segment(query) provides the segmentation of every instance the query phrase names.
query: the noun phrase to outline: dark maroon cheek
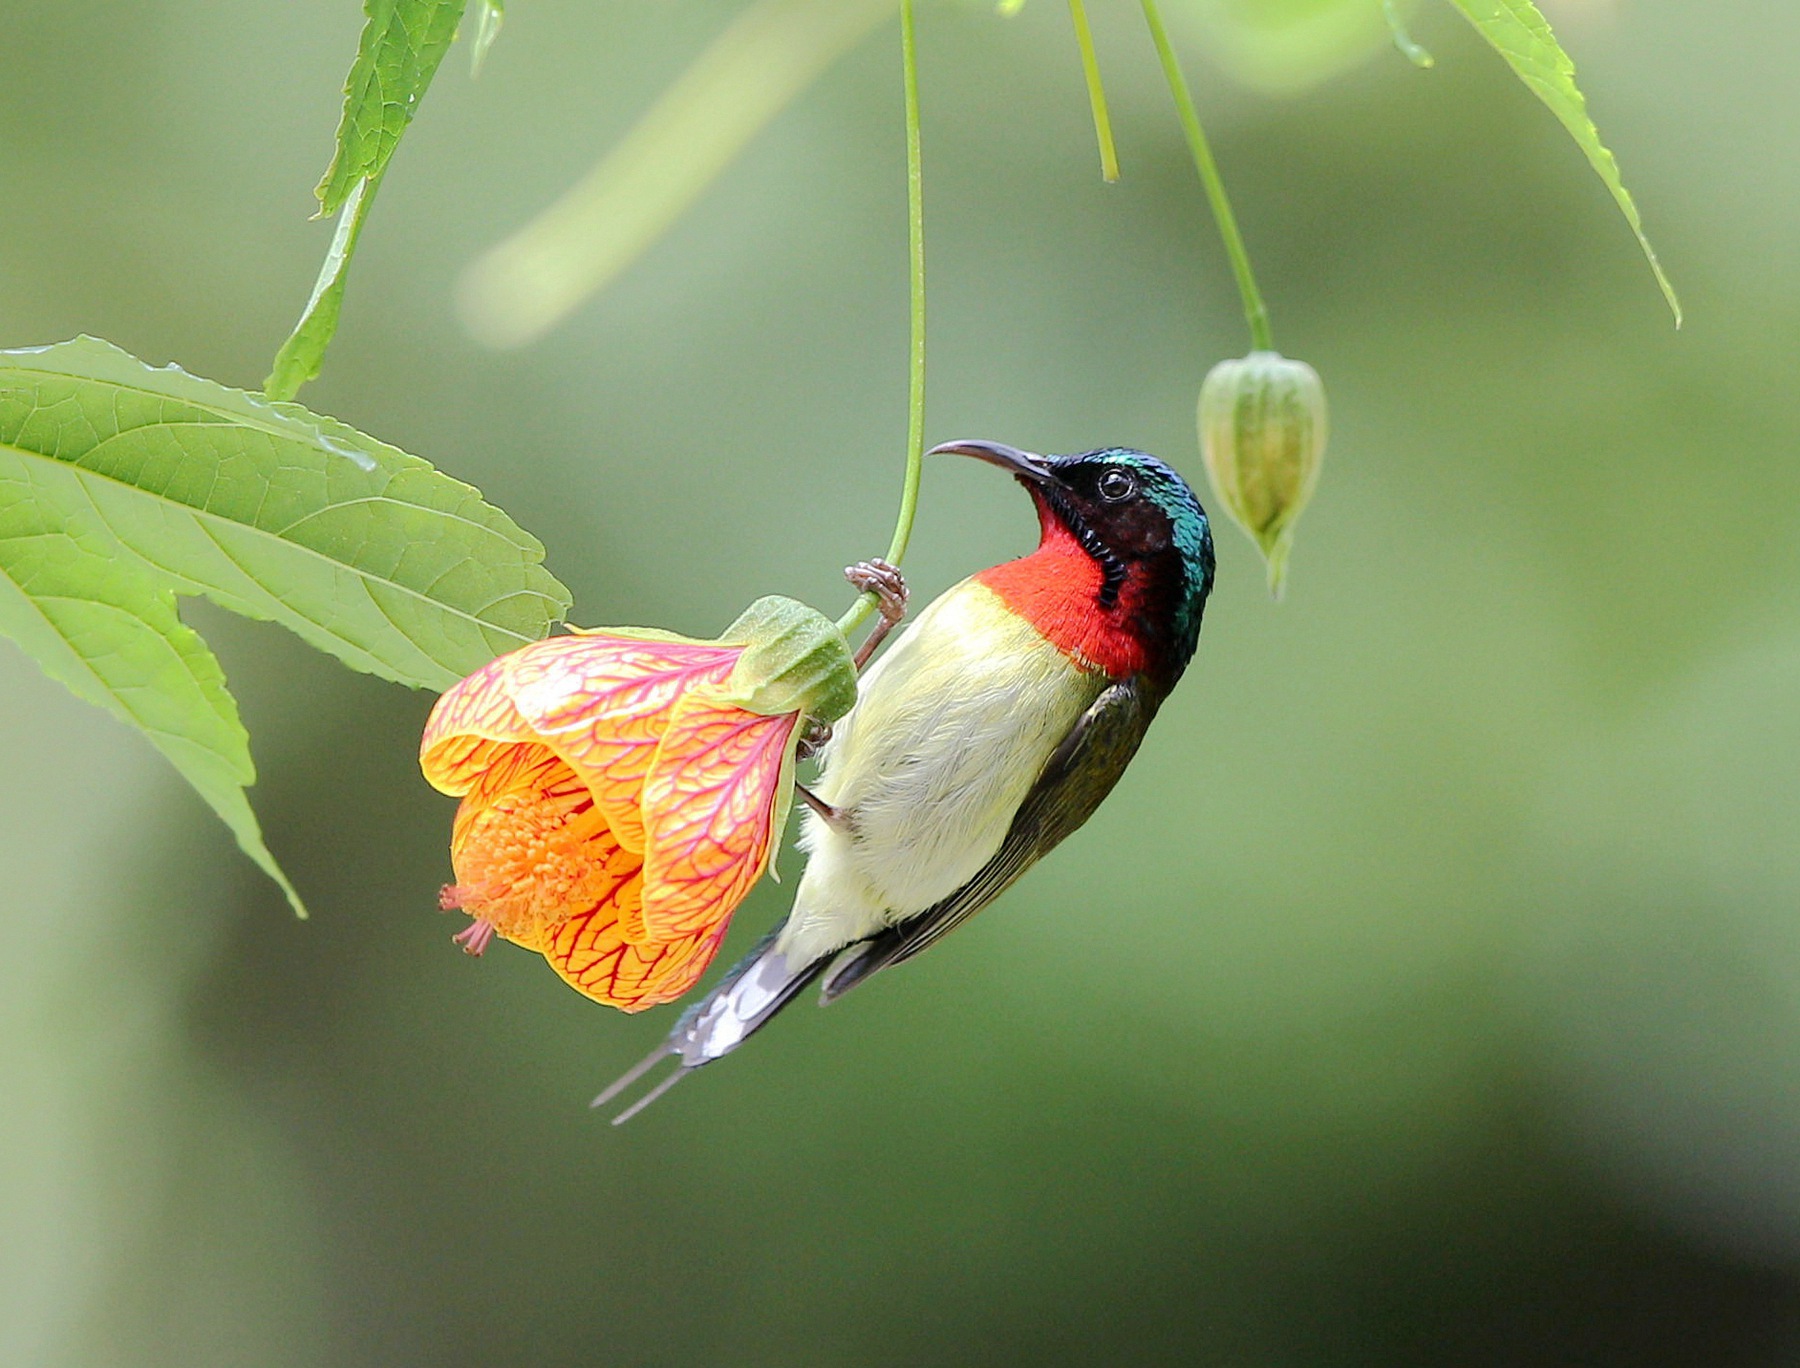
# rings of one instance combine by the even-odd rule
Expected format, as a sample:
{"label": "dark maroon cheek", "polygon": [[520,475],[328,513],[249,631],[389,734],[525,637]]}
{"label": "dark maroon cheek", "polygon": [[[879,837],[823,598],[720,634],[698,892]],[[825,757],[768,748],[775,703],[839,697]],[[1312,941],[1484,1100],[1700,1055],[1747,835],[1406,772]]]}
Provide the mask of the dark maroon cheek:
{"label": "dark maroon cheek", "polygon": [[1133,552],[1139,555],[1152,555],[1166,545],[1166,531],[1152,519],[1137,511],[1129,528],[1130,542]]}

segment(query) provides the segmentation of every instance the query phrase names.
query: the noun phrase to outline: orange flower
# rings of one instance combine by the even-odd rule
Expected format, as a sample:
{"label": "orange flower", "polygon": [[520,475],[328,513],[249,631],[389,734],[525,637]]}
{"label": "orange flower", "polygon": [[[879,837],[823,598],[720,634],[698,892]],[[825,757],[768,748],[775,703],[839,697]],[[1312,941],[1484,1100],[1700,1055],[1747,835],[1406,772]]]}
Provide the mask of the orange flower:
{"label": "orange flower", "polygon": [[477,955],[495,934],[542,954],[565,980],[591,998],[632,1012],[676,999],[695,983],[717,951],[736,907],[767,867],[792,799],[794,760],[802,716],[842,713],[842,635],[811,610],[787,600],[763,600],[716,643],[638,630],[582,632],[539,641],[494,660],[441,696],[421,741],[421,764],[428,782],[461,800],[450,845],[457,882],[444,888],[440,902],[475,919],[455,940]]}

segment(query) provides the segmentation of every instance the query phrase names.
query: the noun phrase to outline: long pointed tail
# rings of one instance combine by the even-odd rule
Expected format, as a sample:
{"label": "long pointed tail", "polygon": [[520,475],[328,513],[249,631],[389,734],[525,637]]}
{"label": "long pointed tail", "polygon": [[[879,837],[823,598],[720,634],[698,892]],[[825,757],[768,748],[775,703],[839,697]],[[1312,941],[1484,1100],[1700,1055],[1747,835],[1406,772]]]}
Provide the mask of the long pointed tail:
{"label": "long pointed tail", "polygon": [[603,1107],[669,1056],[679,1058],[678,1068],[612,1120],[614,1125],[622,1124],[658,1098],[689,1073],[730,1053],[764,1025],[824,969],[831,956],[796,964],[776,948],[781,927],[770,932],[705,998],[687,1010],[656,1049],[594,1099],[592,1107]]}

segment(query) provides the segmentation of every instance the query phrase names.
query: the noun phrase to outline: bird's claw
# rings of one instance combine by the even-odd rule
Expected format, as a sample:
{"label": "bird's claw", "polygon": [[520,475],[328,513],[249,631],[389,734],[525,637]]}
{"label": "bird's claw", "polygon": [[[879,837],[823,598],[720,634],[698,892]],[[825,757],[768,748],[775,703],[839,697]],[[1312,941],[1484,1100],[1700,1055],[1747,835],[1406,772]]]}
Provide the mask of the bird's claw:
{"label": "bird's claw", "polygon": [[886,636],[903,619],[909,596],[909,589],[900,571],[885,560],[877,558],[859,562],[845,569],[845,577],[858,592],[875,594],[880,617],[854,658],[855,667],[860,671]]}
{"label": "bird's claw", "polygon": [[844,574],[849,583],[860,592],[876,594],[881,617],[890,624],[899,622],[904,616],[910,591],[900,570],[883,559],[877,558],[859,562],[845,569]]}
{"label": "bird's claw", "polygon": [[833,733],[830,724],[814,719],[808,718],[797,748],[796,757],[800,760],[810,759],[830,740]]}

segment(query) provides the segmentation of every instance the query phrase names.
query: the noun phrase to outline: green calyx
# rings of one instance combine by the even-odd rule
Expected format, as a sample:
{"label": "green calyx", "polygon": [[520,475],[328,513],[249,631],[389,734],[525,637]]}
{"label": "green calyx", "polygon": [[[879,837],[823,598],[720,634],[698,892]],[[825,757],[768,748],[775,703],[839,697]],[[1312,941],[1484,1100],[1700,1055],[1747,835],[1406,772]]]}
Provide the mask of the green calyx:
{"label": "green calyx", "polygon": [[722,688],[729,701],[753,713],[773,715],[798,712],[824,722],[834,721],[849,711],[857,697],[856,667],[844,634],[830,619],[807,605],[783,596],[768,596],[754,601],[719,638],[724,643],[744,646],[743,653]]}
{"label": "green calyx", "polygon": [[1243,358],[1219,362],[1205,378],[1197,407],[1201,450],[1214,491],[1228,513],[1255,541],[1267,561],[1271,591],[1280,597],[1294,525],[1316,488],[1327,436],[1327,411],[1323,385],[1309,364],[1260,349]]}

